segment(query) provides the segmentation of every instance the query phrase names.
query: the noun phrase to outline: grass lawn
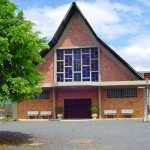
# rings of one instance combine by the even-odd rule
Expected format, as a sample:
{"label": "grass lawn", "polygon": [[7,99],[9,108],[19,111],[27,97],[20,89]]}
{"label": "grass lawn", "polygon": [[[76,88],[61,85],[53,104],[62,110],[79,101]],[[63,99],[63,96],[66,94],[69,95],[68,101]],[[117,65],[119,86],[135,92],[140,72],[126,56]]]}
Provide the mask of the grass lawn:
{"label": "grass lawn", "polygon": [[1,119],[0,120],[1,123],[13,122],[15,120],[12,118],[8,118],[10,117]]}

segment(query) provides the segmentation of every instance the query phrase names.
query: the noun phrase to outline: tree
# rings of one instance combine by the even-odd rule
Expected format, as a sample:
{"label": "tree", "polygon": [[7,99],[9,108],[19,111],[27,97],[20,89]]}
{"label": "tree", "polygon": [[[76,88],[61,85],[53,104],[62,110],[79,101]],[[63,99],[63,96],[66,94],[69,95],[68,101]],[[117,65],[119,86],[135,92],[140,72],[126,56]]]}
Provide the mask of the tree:
{"label": "tree", "polygon": [[47,47],[46,38],[39,38],[40,32],[34,32],[32,28],[34,24],[30,21],[25,19],[22,11],[19,11],[16,5],[8,0],[0,0],[0,101],[5,100],[9,100],[12,102],[19,102],[25,99],[30,99],[41,92],[41,87],[39,86],[40,82],[43,78],[43,75],[37,69],[36,64],[42,63],[42,59],[39,52]]}

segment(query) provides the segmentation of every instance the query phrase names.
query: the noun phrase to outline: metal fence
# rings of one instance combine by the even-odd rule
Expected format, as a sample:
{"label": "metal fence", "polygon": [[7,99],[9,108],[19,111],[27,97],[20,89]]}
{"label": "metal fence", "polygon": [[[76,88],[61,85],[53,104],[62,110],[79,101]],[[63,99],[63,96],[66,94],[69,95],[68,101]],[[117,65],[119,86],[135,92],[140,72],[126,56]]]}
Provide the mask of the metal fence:
{"label": "metal fence", "polygon": [[12,117],[12,104],[10,103],[5,103],[7,104],[3,104],[0,108],[0,119],[7,118],[8,117]]}

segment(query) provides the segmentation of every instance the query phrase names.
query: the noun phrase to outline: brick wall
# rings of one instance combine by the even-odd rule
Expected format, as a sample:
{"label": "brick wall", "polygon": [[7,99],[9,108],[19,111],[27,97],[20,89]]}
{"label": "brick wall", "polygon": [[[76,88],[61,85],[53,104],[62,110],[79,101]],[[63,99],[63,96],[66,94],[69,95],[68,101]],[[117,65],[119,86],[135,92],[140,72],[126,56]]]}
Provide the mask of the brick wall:
{"label": "brick wall", "polygon": [[[144,113],[143,93],[142,89],[138,89],[138,97],[136,98],[107,98],[106,95],[106,89],[102,89],[101,91],[102,99],[102,103],[101,101],[102,107],[101,111],[102,113],[102,118],[104,118],[104,114],[103,113],[105,109],[116,109],[117,111],[117,118],[121,118],[121,109],[134,109],[134,113],[133,117],[135,118],[139,118],[143,117]],[[92,99],[92,104],[94,105],[98,105],[98,89],[69,89],[65,88],[67,89],[57,89],[56,92],[56,105],[60,105],[64,107],[64,99]],[[31,102],[29,101],[24,101],[18,104],[18,118],[21,119],[26,119],[27,117],[27,111],[34,111],[51,110],[53,111],[52,96],[52,90],[51,92],[50,99],[48,100],[32,100]],[[51,118],[53,118],[53,113],[52,111],[52,115]]]}
{"label": "brick wall", "polygon": [[138,97],[134,98],[107,98],[107,96],[106,89],[102,89],[102,117],[104,117],[104,110],[111,109],[109,110],[113,109],[117,110],[117,116],[115,117],[119,118],[123,117],[121,115],[121,109],[133,109],[134,111],[133,118],[142,118],[144,115],[144,106],[143,95],[143,91],[142,89],[138,89]]}
{"label": "brick wall", "polygon": [[53,83],[54,81],[54,53],[53,50],[50,56],[43,64],[39,66],[38,70],[42,72],[43,73],[45,77],[43,81],[43,83]]}
{"label": "brick wall", "polygon": [[[21,119],[25,119],[29,118],[27,116],[27,111],[46,111],[51,110],[52,112],[53,108],[53,103],[52,105],[53,95],[52,90],[50,90],[50,99],[45,99],[41,100],[43,99],[38,100],[34,100],[30,101],[25,100],[22,102],[18,103],[18,113],[17,111],[18,115],[18,118]],[[51,117],[52,119],[53,117],[53,112]]]}
{"label": "brick wall", "polygon": [[62,44],[61,42],[60,47],[65,47],[80,46],[95,46],[95,44],[89,35],[83,24],[82,25],[81,20],[80,15],[79,17],[76,13],[73,17],[75,18],[73,18],[74,20],[73,19],[72,24],[68,30],[68,31],[63,40],[62,39]]}
{"label": "brick wall", "polygon": [[100,67],[101,81],[124,81],[133,80],[121,67],[117,64],[108,56],[102,51],[101,50],[100,57]]}
{"label": "brick wall", "polygon": [[150,79],[150,73],[144,73],[144,77],[146,80],[146,78]]}
{"label": "brick wall", "polygon": [[73,89],[67,88],[65,89],[57,89],[56,92],[56,103],[57,105],[62,104],[63,104],[65,98],[66,99],[87,99],[91,98],[92,100],[92,104],[96,104],[97,106],[98,102],[98,90],[96,89],[81,89],[79,88],[75,89],[77,88]]}

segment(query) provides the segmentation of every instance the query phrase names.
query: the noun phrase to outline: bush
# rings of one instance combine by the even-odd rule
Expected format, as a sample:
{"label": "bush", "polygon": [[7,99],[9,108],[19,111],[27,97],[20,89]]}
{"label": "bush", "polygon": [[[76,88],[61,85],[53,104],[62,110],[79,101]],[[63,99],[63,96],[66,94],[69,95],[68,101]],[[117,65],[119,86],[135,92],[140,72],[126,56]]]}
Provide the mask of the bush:
{"label": "bush", "polygon": [[63,112],[63,107],[61,106],[57,106],[56,109],[57,114],[62,114]]}
{"label": "bush", "polygon": [[91,113],[98,113],[99,111],[99,110],[98,106],[94,105],[93,104],[90,108]]}

